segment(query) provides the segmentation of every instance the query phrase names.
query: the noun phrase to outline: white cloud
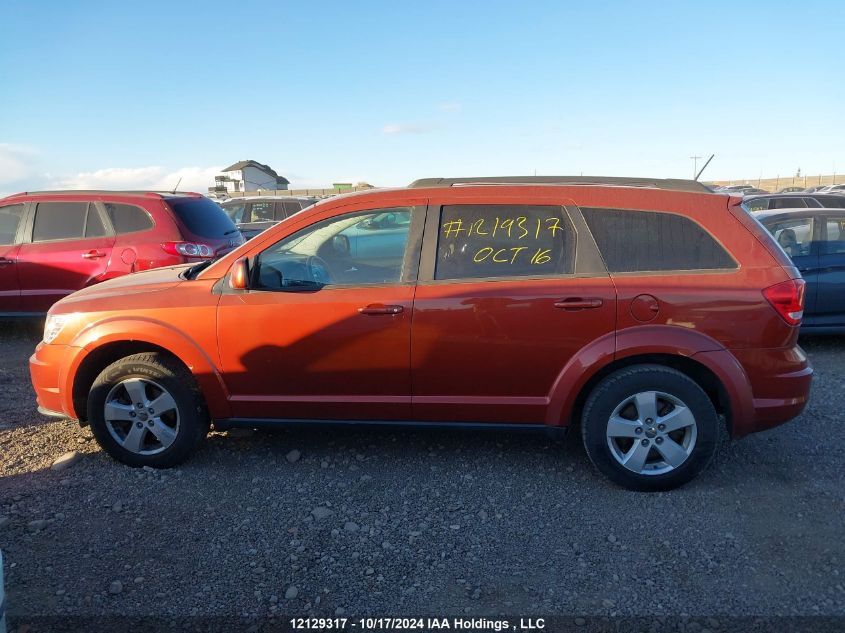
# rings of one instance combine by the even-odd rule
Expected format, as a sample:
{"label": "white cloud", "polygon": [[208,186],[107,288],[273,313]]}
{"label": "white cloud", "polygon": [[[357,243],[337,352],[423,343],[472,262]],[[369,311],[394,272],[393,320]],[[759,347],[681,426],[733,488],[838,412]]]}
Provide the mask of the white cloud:
{"label": "white cloud", "polygon": [[450,102],[446,102],[440,103],[437,107],[437,109],[443,112],[456,112],[460,111],[462,107],[462,103],[455,101]]}
{"label": "white cloud", "polygon": [[417,123],[390,123],[383,126],[382,133],[387,135],[410,134],[421,134],[429,132],[436,128],[434,126],[429,124]]}
{"label": "white cloud", "polygon": [[175,170],[169,170],[159,165],[133,168],[110,167],[88,172],[80,172],[74,176],[57,179],[52,185],[59,189],[128,189],[151,190],[171,190],[178,185],[179,191],[196,191],[202,193],[206,192],[208,187],[214,184],[214,176],[220,173],[221,166],[205,167],[185,167]]}
{"label": "white cloud", "polygon": [[0,143],[0,184],[6,184],[16,182],[24,179],[33,173],[32,163],[35,156],[35,152],[27,147],[6,143]]}

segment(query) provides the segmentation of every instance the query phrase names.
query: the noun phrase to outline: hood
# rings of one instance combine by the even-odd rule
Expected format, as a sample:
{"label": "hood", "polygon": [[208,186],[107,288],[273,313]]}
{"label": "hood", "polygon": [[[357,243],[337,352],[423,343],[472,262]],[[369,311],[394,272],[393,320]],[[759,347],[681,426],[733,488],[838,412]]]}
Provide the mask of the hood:
{"label": "hood", "polygon": [[56,303],[51,312],[73,311],[64,307],[79,301],[83,301],[159,291],[170,288],[184,282],[180,275],[191,265],[178,265],[129,274],[98,283],[73,293]]}

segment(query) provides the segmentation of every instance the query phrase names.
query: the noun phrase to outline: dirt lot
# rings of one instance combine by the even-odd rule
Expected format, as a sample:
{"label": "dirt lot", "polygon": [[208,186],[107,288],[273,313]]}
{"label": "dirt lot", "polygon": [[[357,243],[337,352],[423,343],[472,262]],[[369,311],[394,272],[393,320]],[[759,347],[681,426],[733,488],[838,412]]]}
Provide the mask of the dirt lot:
{"label": "dirt lot", "polygon": [[[636,494],[613,487],[592,469],[575,434],[561,444],[533,435],[494,433],[328,430],[293,430],[234,437],[215,432],[192,462],[166,473],[125,468],[103,455],[87,431],[67,421],[47,421],[36,414],[26,362],[40,334],[31,325],[0,325],[3,362],[0,374],[0,546],[4,553],[11,628],[23,625],[35,616],[239,616],[265,619],[277,615],[395,616],[400,615],[618,615],[658,617],[685,613],[700,619],[696,630],[727,630],[731,616],[845,616],[845,540],[842,520],[845,515],[845,337],[804,340],[817,371],[812,400],[803,417],[783,427],[724,446],[712,467],[689,486],[671,493]],[[62,473],[49,469],[56,456],[75,450],[83,456]]]}

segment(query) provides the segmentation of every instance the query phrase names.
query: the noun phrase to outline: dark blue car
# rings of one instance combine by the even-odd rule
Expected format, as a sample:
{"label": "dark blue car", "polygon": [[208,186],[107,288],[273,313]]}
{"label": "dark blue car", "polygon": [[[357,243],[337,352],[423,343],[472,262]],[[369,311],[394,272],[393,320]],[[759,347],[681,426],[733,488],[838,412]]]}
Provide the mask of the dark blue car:
{"label": "dark blue car", "polygon": [[779,244],[792,259],[806,281],[805,307],[802,331],[822,333],[845,332],[845,208],[802,208],[798,209],[757,212],[751,214],[773,234]]}

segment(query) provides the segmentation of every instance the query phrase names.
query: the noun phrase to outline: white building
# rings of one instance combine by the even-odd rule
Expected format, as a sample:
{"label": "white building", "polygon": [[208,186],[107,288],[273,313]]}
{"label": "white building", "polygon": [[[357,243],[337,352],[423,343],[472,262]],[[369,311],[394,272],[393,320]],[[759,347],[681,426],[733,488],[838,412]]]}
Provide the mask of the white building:
{"label": "white building", "polygon": [[215,186],[209,188],[209,194],[219,195],[224,194],[231,196],[244,192],[252,192],[262,190],[288,190],[289,181],[285,178],[280,176],[269,166],[253,160],[242,160],[222,170],[221,174],[215,177]]}

